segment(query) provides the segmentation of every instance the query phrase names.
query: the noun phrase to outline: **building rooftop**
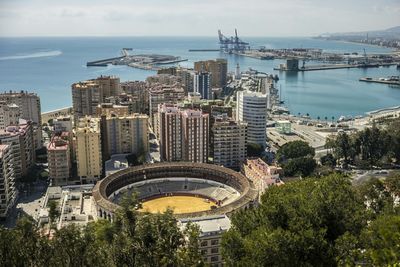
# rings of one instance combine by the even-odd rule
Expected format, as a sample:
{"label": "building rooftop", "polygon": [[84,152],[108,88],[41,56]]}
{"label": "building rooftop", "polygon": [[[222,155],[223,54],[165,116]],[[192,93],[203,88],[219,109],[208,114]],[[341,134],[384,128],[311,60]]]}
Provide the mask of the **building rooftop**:
{"label": "building rooftop", "polygon": [[24,95],[33,96],[37,96],[37,94],[35,93],[30,92],[22,90],[20,91],[15,91],[9,90],[11,91],[2,92],[0,93],[0,97],[1,95],[10,96],[20,96]]}
{"label": "building rooftop", "polygon": [[67,150],[69,145],[68,139],[69,137],[69,133],[67,132],[63,132],[58,135],[53,136],[50,142],[47,147],[47,150],[54,151],[58,150],[62,151],[63,150]]}
{"label": "building rooftop", "polygon": [[28,130],[30,126],[30,124],[28,123],[23,123],[25,124],[21,124],[12,126],[7,126],[5,130],[0,132],[0,136],[11,136],[9,137],[20,135],[24,135]]}
{"label": "building rooftop", "polygon": [[79,89],[83,90],[88,89],[94,87],[99,87],[99,83],[98,85],[95,81],[91,80],[87,80],[89,81],[83,81],[76,83],[72,84],[72,88],[75,89]]}
{"label": "building rooftop", "polygon": [[200,227],[201,235],[200,233],[201,238],[203,236],[219,234],[226,231],[230,229],[231,225],[231,222],[229,218],[225,215],[218,215],[214,216],[210,216],[197,218],[191,218],[183,219],[179,220],[181,224],[181,228],[187,227],[186,226],[188,222],[196,223]]}
{"label": "building rooftop", "polygon": [[107,176],[120,170],[121,170],[125,169],[129,167],[128,160],[127,162],[126,156],[130,154],[114,154],[116,155],[112,155],[110,160],[107,160],[105,163],[105,168],[106,176]]}

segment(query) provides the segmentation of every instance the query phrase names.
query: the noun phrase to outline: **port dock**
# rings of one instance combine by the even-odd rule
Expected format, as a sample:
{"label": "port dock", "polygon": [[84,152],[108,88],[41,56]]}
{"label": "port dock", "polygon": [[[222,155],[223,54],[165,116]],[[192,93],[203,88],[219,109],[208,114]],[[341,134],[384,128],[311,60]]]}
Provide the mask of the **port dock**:
{"label": "port dock", "polygon": [[187,51],[192,52],[220,52],[220,49],[190,49]]}
{"label": "port dock", "polygon": [[87,62],[87,67],[105,67],[110,64],[115,65],[125,65],[136,68],[148,70],[158,70],[160,69],[159,65],[175,64],[180,62],[187,61],[187,59],[183,59],[179,57],[167,55],[149,54],[129,55],[128,51],[133,50],[130,48],[122,48],[122,54],[123,56],[105,59]]}
{"label": "port dock", "polygon": [[88,62],[87,63],[86,65],[89,67],[105,67],[109,64],[113,64],[117,61],[121,60],[121,59],[125,58],[125,56],[122,56],[118,57],[111,58],[100,60]]}
{"label": "port dock", "polygon": [[280,64],[280,66],[274,68],[274,70],[283,71],[301,72],[308,71],[329,70],[333,69],[366,68],[376,68],[384,66],[390,66],[400,64],[397,62],[372,62],[350,63],[352,64],[346,63],[327,64],[311,65],[306,65],[304,60],[302,66],[299,66],[299,60],[293,58],[291,59],[287,59],[286,64]]}
{"label": "port dock", "polygon": [[386,84],[391,85],[400,86],[400,80],[399,76],[390,76],[392,77],[384,78],[369,78],[371,77],[360,78],[359,81],[367,82],[378,83]]}

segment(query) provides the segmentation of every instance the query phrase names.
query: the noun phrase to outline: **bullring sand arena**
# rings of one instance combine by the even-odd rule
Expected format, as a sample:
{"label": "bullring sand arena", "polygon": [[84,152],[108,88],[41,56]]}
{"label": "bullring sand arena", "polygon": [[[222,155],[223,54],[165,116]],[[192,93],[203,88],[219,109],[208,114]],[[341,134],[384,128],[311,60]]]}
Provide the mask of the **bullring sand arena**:
{"label": "bullring sand arena", "polygon": [[168,196],[153,199],[152,200],[148,200],[142,203],[142,209],[139,211],[144,211],[152,213],[164,212],[167,208],[171,208],[175,214],[189,213],[202,211],[211,210],[211,207],[216,207],[216,203],[213,202],[205,198],[198,197],[192,196]]}
{"label": "bullring sand arena", "polygon": [[105,219],[112,220],[115,212],[119,207],[119,203],[123,195],[137,193],[142,205],[140,211],[153,213],[164,212],[168,207],[172,209],[176,217],[184,218],[228,214],[238,209],[247,207],[257,200],[258,194],[248,179],[238,172],[216,165],[200,163],[178,162],[162,162],[164,163],[149,164],[128,168],[112,174],[97,183],[93,190],[93,194],[98,212],[98,216]]}

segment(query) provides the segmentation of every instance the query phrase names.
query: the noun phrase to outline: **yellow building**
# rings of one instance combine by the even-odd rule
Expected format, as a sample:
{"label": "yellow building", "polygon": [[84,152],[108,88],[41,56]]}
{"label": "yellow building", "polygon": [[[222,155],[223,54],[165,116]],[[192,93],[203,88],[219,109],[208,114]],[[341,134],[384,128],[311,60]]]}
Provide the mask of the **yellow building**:
{"label": "yellow building", "polygon": [[87,116],[79,120],[78,126],[75,133],[76,139],[76,148],[77,170],[78,177],[79,177],[82,184],[89,183],[94,183],[101,178],[102,172],[102,161],[101,144],[100,123],[100,119],[88,117]]}

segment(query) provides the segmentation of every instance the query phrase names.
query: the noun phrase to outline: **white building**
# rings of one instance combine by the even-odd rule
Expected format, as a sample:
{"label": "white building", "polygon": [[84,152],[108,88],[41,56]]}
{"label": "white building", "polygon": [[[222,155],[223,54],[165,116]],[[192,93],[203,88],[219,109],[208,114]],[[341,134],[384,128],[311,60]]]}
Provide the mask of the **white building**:
{"label": "white building", "polygon": [[236,117],[238,121],[247,122],[248,125],[247,130],[247,139],[248,143],[254,143],[260,145],[265,148],[266,144],[267,104],[267,95],[259,92],[243,91],[238,91],[237,96]]}
{"label": "white building", "polygon": [[221,246],[222,234],[227,231],[228,231],[231,226],[230,219],[225,215],[218,215],[216,216],[210,216],[197,218],[183,219],[180,220],[181,228],[183,230],[187,224],[189,222],[197,224],[200,228],[200,245],[199,249],[205,263],[211,266],[223,266],[223,259],[221,253]]}

